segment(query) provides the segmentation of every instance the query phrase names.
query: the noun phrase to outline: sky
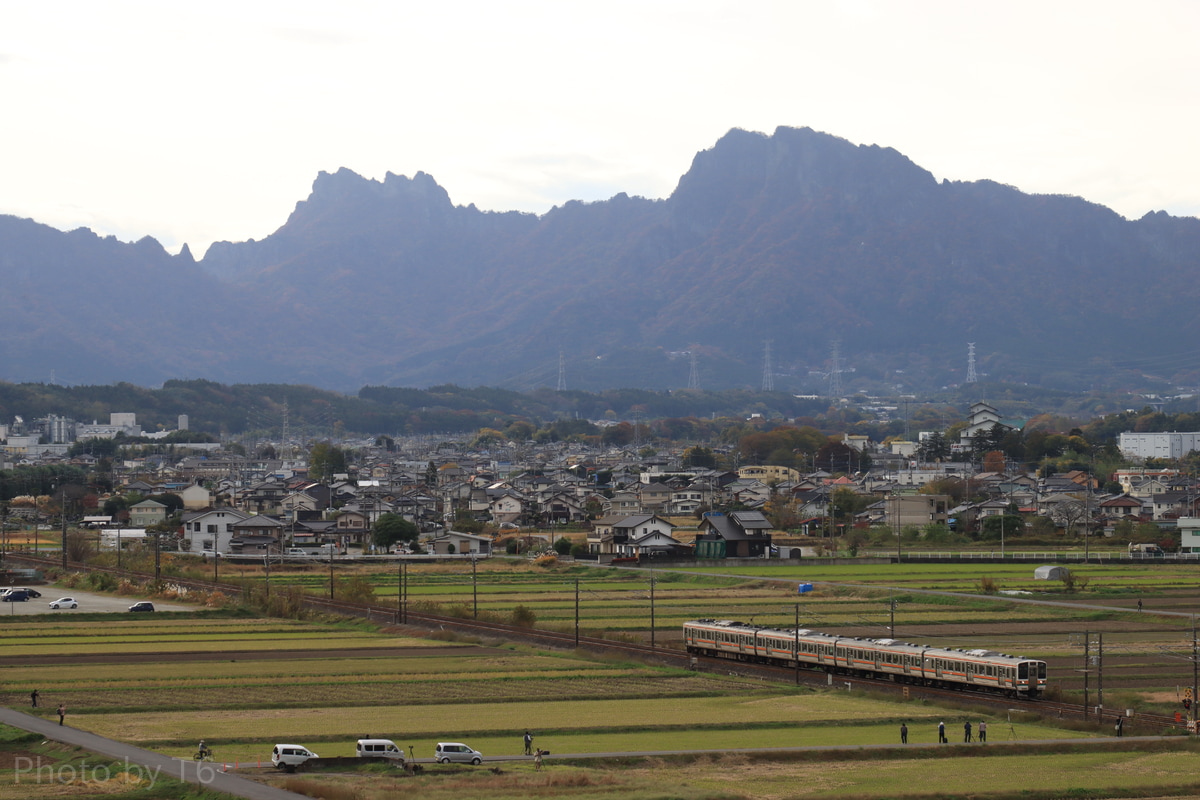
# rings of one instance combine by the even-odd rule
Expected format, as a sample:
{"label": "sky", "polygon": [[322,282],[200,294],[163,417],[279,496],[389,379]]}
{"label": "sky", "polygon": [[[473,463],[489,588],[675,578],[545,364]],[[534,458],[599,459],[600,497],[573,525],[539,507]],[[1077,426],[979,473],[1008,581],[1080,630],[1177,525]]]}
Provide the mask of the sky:
{"label": "sky", "polygon": [[347,168],[369,178],[429,172],[458,205],[542,213],[569,200],[600,201],[620,192],[654,198],[668,197],[695,155],[733,128],[770,133],[780,126],[808,127],[855,142],[892,147],[942,180],[996,180],[1026,192],[1077,195],[1133,219],[1159,209],[1178,216],[1200,216],[1200,100],[1194,55],[1200,27],[1200,2],[1181,0],[1110,1],[834,0],[605,0],[336,0],[147,0],[0,0],[0,211],[67,230],[82,227],[129,242],[151,235],[174,253],[186,242],[198,259],[212,242],[263,239],[282,225],[320,172]]}

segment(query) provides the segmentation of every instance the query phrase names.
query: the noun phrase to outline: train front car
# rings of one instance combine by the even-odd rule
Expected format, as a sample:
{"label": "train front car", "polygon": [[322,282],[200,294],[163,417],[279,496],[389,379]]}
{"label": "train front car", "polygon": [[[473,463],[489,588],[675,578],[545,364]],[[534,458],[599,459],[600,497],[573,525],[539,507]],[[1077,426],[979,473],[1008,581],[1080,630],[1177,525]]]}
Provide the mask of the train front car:
{"label": "train front car", "polygon": [[1016,693],[1020,696],[1035,699],[1040,696],[1046,687],[1046,681],[1047,671],[1045,662],[1037,660],[1020,660],[1017,666]]}

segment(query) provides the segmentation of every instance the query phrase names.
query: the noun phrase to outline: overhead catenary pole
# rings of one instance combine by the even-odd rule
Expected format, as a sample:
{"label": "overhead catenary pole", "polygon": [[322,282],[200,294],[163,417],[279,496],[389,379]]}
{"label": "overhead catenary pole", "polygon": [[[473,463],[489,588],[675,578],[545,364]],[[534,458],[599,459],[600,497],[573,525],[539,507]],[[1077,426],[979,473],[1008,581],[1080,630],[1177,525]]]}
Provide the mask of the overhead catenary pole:
{"label": "overhead catenary pole", "polygon": [[653,567],[651,567],[650,580],[650,622],[651,644],[652,649],[656,649],[655,616],[655,579],[653,571]]}
{"label": "overhead catenary pole", "polygon": [[1085,631],[1084,642],[1084,666],[1083,709],[1085,718],[1089,715],[1090,711],[1089,702],[1089,681],[1088,681],[1090,670],[1090,631]]}
{"label": "overhead catenary pole", "polygon": [[799,637],[799,615],[800,605],[798,601],[795,605],[794,652],[794,680],[797,687],[800,683]]}

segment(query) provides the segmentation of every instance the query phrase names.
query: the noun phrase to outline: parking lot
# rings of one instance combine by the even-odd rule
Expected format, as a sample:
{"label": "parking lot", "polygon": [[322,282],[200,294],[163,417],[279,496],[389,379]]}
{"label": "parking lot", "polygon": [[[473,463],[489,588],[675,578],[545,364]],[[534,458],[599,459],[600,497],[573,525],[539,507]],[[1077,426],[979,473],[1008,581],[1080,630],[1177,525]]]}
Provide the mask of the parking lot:
{"label": "parking lot", "polygon": [[[64,589],[56,586],[35,585],[27,587],[43,593],[40,598],[31,598],[24,602],[0,602],[0,615],[67,614],[86,612],[128,612],[129,607],[143,598],[128,596],[104,595],[85,591]],[[156,611],[195,611],[195,607],[175,602],[163,602],[153,600]],[[78,608],[73,610],[68,608],[57,610],[48,608],[50,603],[63,597],[72,597],[79,603]]]}

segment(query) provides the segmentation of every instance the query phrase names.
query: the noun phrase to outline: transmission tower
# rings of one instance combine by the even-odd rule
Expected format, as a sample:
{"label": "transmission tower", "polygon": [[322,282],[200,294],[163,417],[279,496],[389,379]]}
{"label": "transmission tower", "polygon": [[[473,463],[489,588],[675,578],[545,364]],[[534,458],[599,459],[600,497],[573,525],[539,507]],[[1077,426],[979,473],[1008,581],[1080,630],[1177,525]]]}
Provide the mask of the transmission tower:
{"label": "transmission tower", "polygon": [[285,397],[282,410],[282,425],[280,453],[281,457],[285,453],[288,446],[288,441],[290,434],[289,409],[288,401]]}
{"label": "transmission tower", "polygon": [[829,375],[829,393],[831,397],[841,397],[842,393],[841,379],[840,352],[840,340],[835,339],[832,343],[831,350],[831,365]]}
{"label": "transmission tower", "polygon": [[762,391],[774,391],[773,369],[771,355],[771,348],[772,340],[768,339],[765,342],[764,369],[762,387]]}
{"label": "transmission tower", "polygon": [[566,391],[565,361],[563,353],[560,349],[559,355],[557,391]]}
{"label": "transmission tower", "polygon": [[975,363],[975,343],[968,343],[968,366],[966,379],[966,383],[974,383],[978,381]]}
{"label": "transmission tower", "polygon": [[693,350],[689,351],[690,361],[689,389],[696,390],[700,388],[699,384],[698,365],[697,353]]}

